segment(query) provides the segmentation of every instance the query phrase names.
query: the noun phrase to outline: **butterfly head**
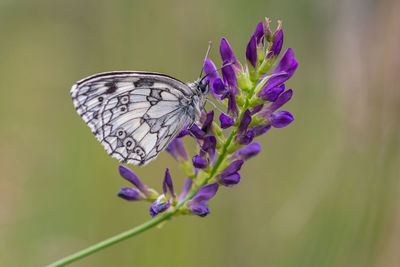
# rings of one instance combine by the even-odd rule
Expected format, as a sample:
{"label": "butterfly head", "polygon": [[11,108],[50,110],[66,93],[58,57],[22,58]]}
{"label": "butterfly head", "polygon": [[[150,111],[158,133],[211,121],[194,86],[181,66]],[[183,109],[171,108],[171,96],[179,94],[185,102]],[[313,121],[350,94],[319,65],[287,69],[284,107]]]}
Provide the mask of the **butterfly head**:
{"label": "butterfly head", "polygon": [[202,79],[200,80],[196,83],[197,91],[202,95],[207,95],[209,91],[209,80],[206,80]]}

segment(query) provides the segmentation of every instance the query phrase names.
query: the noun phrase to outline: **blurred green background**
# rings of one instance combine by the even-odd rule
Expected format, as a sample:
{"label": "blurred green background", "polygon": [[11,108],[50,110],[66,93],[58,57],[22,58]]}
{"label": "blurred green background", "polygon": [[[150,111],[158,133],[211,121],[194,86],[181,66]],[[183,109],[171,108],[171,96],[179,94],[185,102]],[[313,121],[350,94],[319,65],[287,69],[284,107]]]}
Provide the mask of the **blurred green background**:
{"label": "blurred green background", "polygon": [[[109,157],[74,110],[68,90],[75,81],[95,73],[114,70],[148,70],[166,73],[187,82],[197,78],[209,39],[215,43],[210,57],[219,63],[218,46],[221,36],[228,38],[238,58],[243,61],[245,47],[257,23],[269,16],[275,28],[277,18],[283,21],[285,36],[284,47],[293,47],[300,66],[288,85],[294,88],[294,99],[284,107],[295,115],[295,121],[289,127],[272,131],[258,139],[264,145],[261,155],[247,163],[242,171],[243,178],[240,184],[230,189],[223,188],[210,203],[212,213],[204,219],[192,216],[174,218],[161,229],[154,229],[79,261],[72,266],[371,266],[400,266],[400,90],[398,85],[400,69],[400,2],[395,0],[375,1],[352,0],[256,1],[211,0],[201,1],[100,1],[0,0],[0,172],[0,266],[42,266],[149,219],[147,203],[130,203],[115,197],[119,188],[128,185],[118,174],[116,160]],[[134,171],[148,184],[160,189],[164,170],[168,166],[179,189],[184,177],[174,160],[164,152],[158,159],[145,167],[133,167]]]}

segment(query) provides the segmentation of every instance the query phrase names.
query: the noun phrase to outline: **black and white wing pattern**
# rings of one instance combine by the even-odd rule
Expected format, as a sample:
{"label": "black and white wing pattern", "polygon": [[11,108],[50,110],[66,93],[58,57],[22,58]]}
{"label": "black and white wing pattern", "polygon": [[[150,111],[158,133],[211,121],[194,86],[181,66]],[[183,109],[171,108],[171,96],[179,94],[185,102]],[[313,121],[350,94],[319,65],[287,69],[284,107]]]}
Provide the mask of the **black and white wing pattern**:
{"label": "black and white wing pattern", "polygon": [[191,87],[184,83],[169,76],[156,73],[125,71],[127,72],[110,72],[94,75],[79,81],[72,86],[71,91],[73,103],[77,111],[110,155],[125,163],[144,165],[156,157],[180,131],[186,125],[194,123],[196,116],[190,107],[192,97],[195,93]]}

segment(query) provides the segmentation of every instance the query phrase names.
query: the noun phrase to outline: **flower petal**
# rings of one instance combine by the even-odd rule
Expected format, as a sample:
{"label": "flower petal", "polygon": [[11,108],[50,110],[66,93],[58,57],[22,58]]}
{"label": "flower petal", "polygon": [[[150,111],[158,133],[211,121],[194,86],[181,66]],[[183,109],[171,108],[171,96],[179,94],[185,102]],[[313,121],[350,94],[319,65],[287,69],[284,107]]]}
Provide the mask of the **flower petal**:
{"label": "flower petal", "polygon": [[256,37],[253,35],[250,40],[246,48],[246,59],[250,62],[253,67],[255,67],[257,62],[257,44]]}
{"label": "flower petal", "polygon": [[261,146],[258,142],[254,142],[236,151],[233,157],[236,159],[239,159],[245,161],[252,157],[256,156],[260,151],[261,150]]}
{"label": "flower petal", "polygon": [[142,182],[139,178],[133,171],[126,167],[122,165],[120,165],[119,168],[119,172],[121,176],[130,182],[136,187],[144,194],[148,196],[150,195],[149,190],[148,192],[148,187],[142,183]]}
{"label": "flower petal", "polygon": [[204,217],[210,213],[210,209],[207,206],[203,205],[191,205],[189,209],[192,214],[195,215],[202,217]]}
{"label": "flower petal", "polygon": [[235,124],[235,120],[229,117],[223,113],[222,112],[219,118],[221,127],[223,129],[224,129],[228,128],[234,125]]}
{"label": "flower petal", "polygon": [[273,127],[278,128],[282,128],[290,124],[294,119],[292,114],[286,111],[279,111],[275,114],[272,114],[271,117],[271,123]]}
{"label": "flower petal", "polygon": [[176,197],[175,194],[173,184],[171,176],[169,172],[169,171],[168,167],[165,172],[165,174],[162,186],[163,188],[163,192],[166,197],[169,191],[174,199]]}
{"label": "flower petal", "polygon": [[143,195],[138,189],[134,188],[121,188],[119,192],[116,194],[120,197],[126,200],[131,201],[143,200],[144,199]]}
{"label": "flower petal", "polygon": [[207,160],[203,159],[201,156],[197,155],[195,155],[192,159],[193,166],[196,168],[200,168],[201,169],[206,168],[208,164]]}

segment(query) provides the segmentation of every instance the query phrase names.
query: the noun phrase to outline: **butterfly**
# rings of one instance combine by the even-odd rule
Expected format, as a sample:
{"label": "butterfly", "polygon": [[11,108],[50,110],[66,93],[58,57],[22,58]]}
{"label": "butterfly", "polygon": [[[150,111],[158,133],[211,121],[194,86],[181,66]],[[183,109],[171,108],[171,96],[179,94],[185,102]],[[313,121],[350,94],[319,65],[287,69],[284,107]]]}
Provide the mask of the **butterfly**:
{"label": "butterfly", "polygon": [[90,128],[92,132],[104,147],[108,154],[122,162],[137,165],[145,165],[155,158],[173,139],[184,127],[189,127],[199,121],[206,101],[206,97],[209,89],[208,82],[203,78],[191,83],[185,83],[168,75],[150,72],[124,71],[102,73],[90,76],[75,83],[72,87],[70,92],[76,111]]}

